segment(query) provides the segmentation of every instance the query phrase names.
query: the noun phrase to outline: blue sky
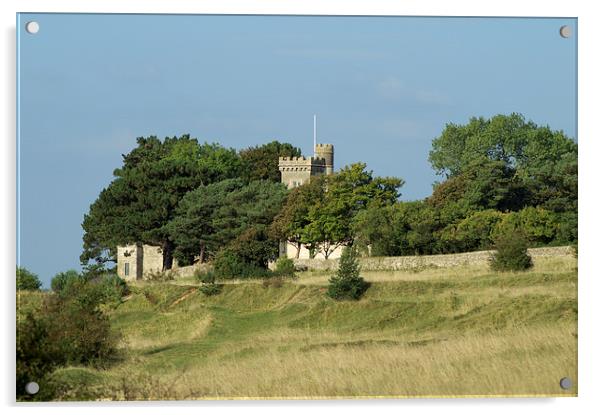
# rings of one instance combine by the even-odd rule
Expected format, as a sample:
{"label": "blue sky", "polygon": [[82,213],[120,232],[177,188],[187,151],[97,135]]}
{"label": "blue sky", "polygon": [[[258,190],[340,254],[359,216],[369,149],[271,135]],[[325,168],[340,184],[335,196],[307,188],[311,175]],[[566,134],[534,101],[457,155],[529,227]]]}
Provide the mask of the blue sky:
{"label": "blue sky", "polygon": [[[429,196],[436,177],[427,159],[432,139],[438,136],[447,122],[464,123],[472,116],[490,116],[501,113],[520,112],[533,121],[576,137],[576,39],[559,37],[559,26],[568,24],[576,31],[575,19],[254,16],[21,14],[18,20],[19,82],[19,190],[18,263],[39,274],[46,287],[55,273],[72,268],[79,269],[83,216],[102,188],[111,182],[113,169],[120,166],[122,154],[134,148],[136,136],[190,134],[199,139],[239,149],[277,139],[295,144],[307,154],[311,153],[314,113],[318,114],[318,139],[335,145],[335,168],[357,161],[365,161],[375,174],[403,177],[402,199],[411,200]],[[38,21],[41,29],[35,36],[24,32],[25,22]]]}

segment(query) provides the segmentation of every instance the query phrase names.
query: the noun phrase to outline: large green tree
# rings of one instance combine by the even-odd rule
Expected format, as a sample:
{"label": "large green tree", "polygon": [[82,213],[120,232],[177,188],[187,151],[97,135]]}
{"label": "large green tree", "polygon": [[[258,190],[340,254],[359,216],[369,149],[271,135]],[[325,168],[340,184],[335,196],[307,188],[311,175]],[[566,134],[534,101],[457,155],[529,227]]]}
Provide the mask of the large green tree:
{"label": "large green tree", "polygon": [[528,188],[517,176],[515,168],[509,166],[501,160],[490,160],[484,157],[472,161],[458,174],[449,178],[443,182],[435,185],[433,193],[427,200],[430,205],[437,208],[441,211],[443,220],[449,223],[459,218],[463,218],[476,211],[491,209],[495,209],[500,211],[519,210],[530,202],[531,196]]}
{"label": "large green tree", "polygon": [[80,258],[84,264],[91,260],[101,263],[114,259],[116,246],[131,243],[144,243],[161,246],[163,251],[163,269],[171,269],[175,244],[164,226],[174,217],[177,205],[184,195],[199,186],[240,175],[242,163],[235,150],[224,148],[216,144],[208,144],[200,145],[197,140],[187,135],[179,137],[169,137],[162,141],[155,136],[137,138],[137,147],[128,154],[123,156],[123,166],[114,171],[115,178],[92,205],[82,224],[84,231],[84,250]]}
{"label": "large green tree", "polygon": [[[180,202],[174,217],[165,228],[170,237],[174,241],[176,257],[184,263],[189,263],[198,255],[202,261],[212,256],[251,228],[256,230],[247,235],[242,244],[253,239],[249,236],[259,235],[264,241],[267,229],[281,208],[286,196],[285,185],[264,180],[254,181],[247,184],[243,179],[230,179],[200,187],[186,194]],[[272,242],[277,248],[277,241]]]}
{"label": "large green tree", "polygon": [[315,206],[322,205],[325,193],[323,176],[313,178],[308,182],[291,190],[288,194],[285,202],[281,210],[275,218],[269,229],[271,235],[276,239],[283,241],[294,246],[296,250],[295,258],[298,258],[303,244],[311,244],[312,240],[307,240],[305,229],[310,223],[309,212]]}
{"label": "large green tree", "polygon": [[213,221],[215,213],[231,192],[240,190],[244,185],[244,181],[240,179],[228,179],[219,182],[200,187],[186,194],[179,203],[175,216],[166,226],[167,231],[176,245],[175,255],[179,262],[183,264],[191,263],[195,256],[199,257],[200,262],[204,262],[210,257],[214,255],[221,245],[215,236],[216,230]]}
{"label": "large green tree", "polygon": [[561,131],[553,131],[547,126],[539,126],[518,114],[514,113],[509,115],[498,115],[489,119],[472,117],[467,125],[448,124],[440,136],[433,140],[429,160],[436,171],[448,179],[436,186],[428,203],[440,210],[442,223],[449,224],[462,219],[479,210],[492,209],[500,211],[516,211],[529,207],[536,207],[560,214],[561,240],[576,240],[577,236],[578,182],[578,172],[577,163],[578,147],[576,142]]}
{"label": "large green tree", "polygon": [[433,140],[429,159],[433,167],[438,173],[447,177],[458,175],[463,171],[474,161],[484,158],[502,161],[508,166],[529,172],[536,170],[544,164],[560,161],[568,153],[577,154],[577,145],[575,141],[569,138],[561,131],[553,131],[547,126],[539,126],[531,121],[525,121],[524,115],[513,113],[509,115],[497,115],[489,119],[475,117],[470,119],[467,125],[447,124],[441,135]]}
{"label": "large green tree", "polygon": [[324,178],[324,197],[317,203],[311,206],[308,213],[309,223],[304,229],[303,238],[307,242],[315,244],[326,258],[338,247],[352,243],[354,237],[352,223],[356,214],[370,205],[381,206],[394,203],[400,195],[399,190],[403,183],[403,179],[388,177],[373,177],[372,171],[367,171],[365,163],[357,163],[345,167],[338,173]]}
{"label": "large green tree", "polygon": [[281,181],[278,163],[279,157],[298,157],[302,155],[300,149],[288,143],[282,143],[276,140],[266,144],[258,146],[250,147],[241,151],[240,154],[244,167],[243,175],[248,181],[259,180],[267,180],[278,183]]}

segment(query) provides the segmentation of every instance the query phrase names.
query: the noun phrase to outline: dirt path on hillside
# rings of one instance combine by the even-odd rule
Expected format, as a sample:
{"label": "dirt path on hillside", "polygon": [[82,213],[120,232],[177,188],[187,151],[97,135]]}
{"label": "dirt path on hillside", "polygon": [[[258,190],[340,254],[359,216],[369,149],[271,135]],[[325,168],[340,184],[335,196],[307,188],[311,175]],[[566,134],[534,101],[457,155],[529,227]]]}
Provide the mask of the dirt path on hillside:
{"label": "dirt path on hillside", "polygon": [[198,290],[198,288],[194,287],[196,288],[191,288],[188,290],[181,296],[169,305],[168,309],[169,308],[176,306],[178,304],[183,301]]}

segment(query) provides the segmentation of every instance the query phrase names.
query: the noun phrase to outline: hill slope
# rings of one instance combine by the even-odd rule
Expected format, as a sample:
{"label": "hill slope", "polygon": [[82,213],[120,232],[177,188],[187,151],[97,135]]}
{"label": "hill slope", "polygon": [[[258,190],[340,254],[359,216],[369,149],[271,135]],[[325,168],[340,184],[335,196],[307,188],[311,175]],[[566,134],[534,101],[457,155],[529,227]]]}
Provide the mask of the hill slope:
{"label": "hill slope", "polygon": [[366,273],[375,282],[359,302],[336,302],[324,296],[326,275],[309,274],[279,288],[254,282],[225,285],[219,295],[207,297],[191,284],[141,284],[133,287],[133,295],[111,313],[113,327],[123,334],[123,360],[105,371],[83,368],[65,368],[54,373],[55,382],[64,385],[62,399],[198,399],[234,397],[271,398],[386,396],[527,395],[575,395],[577,387],[565,392],[559,388],[558,381],[565,375],[577,380],[577,343],[576,260],[547,258],[538,260],[534,271],[517,274],[493,274],[484,268],[465,268],[403,273]]}

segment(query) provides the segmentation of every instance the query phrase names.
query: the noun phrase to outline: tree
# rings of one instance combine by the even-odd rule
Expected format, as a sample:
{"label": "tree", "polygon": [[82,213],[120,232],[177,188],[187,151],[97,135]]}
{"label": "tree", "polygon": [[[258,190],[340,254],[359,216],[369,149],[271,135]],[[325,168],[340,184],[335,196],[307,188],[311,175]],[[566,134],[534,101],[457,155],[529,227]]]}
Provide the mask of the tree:
{"label": "tree", "polygon": [[[203,259],[214,256],[219,250],[225,247],[250,228],[254,228],[258,232],[267,236],[267,228],[281,208],[286,195],[286,188],[281,184],[262,180],[251,182],[247,184],[241,179],[230,179],[202,187],[188,193],[181,201],[174,217],[165,228],[175,245],[175,254],[184,261],[190,263],[197,254]],[[277,242],[270,241],[276,244],[277,251]]]}
{"label": "tree", "polygon": [[80,257],[83,264],[91,260],[101,263],[108,261],[114,261],[116,246],[138,242],[161,246],[163,253],[163,270],[170,269],[172,265],[174,245],[165,226],[174,216],[177,205],[185,194],[201,185],[206,185],[216,181],[238,176],[241,169],[241,161],[234,149],[226,149],[216,144],[199,145],[197,140],[187,135],[179,137],[166,138],[162,141],[153,136],[146,138],[140,136],[137,140],[137,147],[128,154],[123,156],[123,166],[114,171],[115,178],[108,187],[101,192],[98,199],[91,205],[89,213],[85,216],[82,226],[84,230],[84,251]]}
{"label": "tree", "polygon": [[368,289],[369,285],[360,275],[360,268],[356,248],[352,246],[346,246],[343,250],[340,260],[337,272],[329,280],[329,285],[327,293],[331,298],[338,300],[358,300],[364,293]]}
{"label": "tree", "polygon": [[577,144],[561,132],[553,131],[548,127],[541,127],[530,121],[526,122],[523,115],[515,113],[508,115],[497,115],[489,119],[472,117],[467,125],[447,124],[441,135],[433,140],[429,160],[437,173],[449,177],[459,174],[472,162],[484,157],[493,161],[503,161],[507,166],[519,169],[531,168],[539,165],[545,161],[559,161],[566,153],[576,153]]}
{"label": "tree", "polygon": [[281,209],[287,193],[286,187],[282,184],[263,180],[251,182],[247,185],[231,192],[224,199],[214,213],[212,221],[215,232],[214,237],[219,246],[225,246],[236,238],[249,228],[253,227],[262,232],[267,231],[267,227],[273,222],[274,218]]}
{"label": "tree", "polygon": [[369,252],[370,256],[396,256],[401,254],[400,233],[396,222],[397,204],[384,206],[370,206],[363,210],[357,213],[353,220],[352,225],[355,246]]}
{"label": "tree", "polygon": [[400,195],[398,189],[404,184],[402,179],[387,177],[373,177],[372,171],[367,171],[365,163],[357,163],[345,167],[336,174],[324,177],[324,198],[310,207],[308,215],[309,223],[304,229],[302,239],[317,246],[322,252],[326,258],[340,246],[353,243],[353,233],[352,222],[356,214],[370,205],[377,206],[382,206],[394,203]]}
{"label": "tree", "polygon": [[495,230],[497,226],[504,218],[507,214],[492,209],[476,212],[456,223],[446,226],[440,233],[441,244],[445,247],[445,252],[462,252],[486,249],[490,249],[494,243],[493,239]]}
{"label": "tree", "polygon": [[407,224],[405,227],[407,230],[402,241],[402,253],[413,255],[426,255],[430,254],[441,253],[441,245],[436,233],[441,227],[440,216],[439,212],[422,201],[405,203],[406,210],[404,213],[404,220]]}
{"label": "tree", "polygon": [[[507,172],[513,172],[513,179],[509,184],[521,191],[509,205],[500,207],[488,206],[486,208],[517,210],[525,206],[541,207],[556,212],[577,211],[577,143],[568,137],[561,131],[552,131],[548,126],[542,127],[530,121],[526,122],[522,115],[514,113],[510,115],[498,115],[488,119],[472,117],[467,125],[447,124],[441,135],[433,140],[429,159],[436,172],[448,178],[460,177],[482,160],[500,163]],[[506,175],[498,176],[497,183],[492,189],[510,189],[498,179],[508,179]],[[507,196],[502,194],[500,200],[507,200]],[[487,171],[480,169],[480,175]]]}
{"label": "tree", "polygon": [[278,183],[281,181],[278,160],[279,157],[300,157],[302,154],[300,149],[288,143],[281,143],[276,140],[260,146],[250,147],[241,151],[240,156],[244,165],[243,174],[244,178],[248,181],[259,180],[267,180]]}
{"label": "tree", "polygon": [[81,275],[75,270],[69,270],[67,271],[58,273],[52,278],[51,283],[51,289],[56,293],[60,293],[70,289],[70,287],[79,283],[84,280]]}
{"label": "tree", "polygon": [[23,267],[16,267],[16,290],[39,290],[42,284],[37,274],[35,274]]}
{"label": "tree", "polygon": [[528,242],[526,237],[519,232],[501,234],[495,238],[495,246],[496,250],[490,260],[490,265],[493,270],[498,271],[523,271],[533,266],[532,260],[527,251]]}
{"label": "tree", "polygon": [[166,229],[176,246],[174,253],[180,264],[191,264],[197,255],[200,262],[204,262],[219,250],[224,241],[220,241],[215,237],[216,231],[213,222],[216,211],[224,202],[230,193],[239,190],[245,186],[244,181],[240,179],[228,179],[219,182],[200,187],[186,194],[179,203],[174,218],[166,225]]}
{"label": "tree", "polygon": [[426,200],[429,204],[441,210],[444,222],[449,223],[476,211],[490,209],[495,209],[501,211],[518,210],[529,203],[529,193],[526,187],[516,175],[516,170],[500,160],[490,160],[486,158],[479,158],[472,161],[464,167],[463,171],[456,175],[435,186],[432,195]]}
{"label": "tree", "polygon": [[537,164],[519,172],[520,178],[531,195],[531,206],[540,207],[553,212],[571,212],[576,214],[578,210],[578,177],[577,154],[576,150],[564,154],[557,160],[538,160]]}
{"label": "tree", "polygon": [[79,279],[77,288],[61,295],[53,295],[45,296],[42,308],[43,312],[29,313],[18,320],[17,327],[16,362],[17,396],[22,399],[28,397],[25,391],[25,384],[34,380],[41,385],[41,394],[52,400],[52,387],[47,377],[56,367],[64,365],[92,365],[100,367],[109,359],[113,357],[117,350],[118,336],[111,331],[109,318],[102,309],[103,301],[107,298],[105,294],[106,287]]}
{"label": "tree", "polygon": [[521,233],[528,243],[539,245],[545,245],[555,240],[560,228],[560,215],[541,208],[528,207],[518,212],[512,212],[511,214],[505,215],[502,221],[494,228],[494,236],[498,236],[504,234]]}
{"label": "tree", "polygon": [[281,210],[276,216],[270,226],[269,231],[272,237],[277,240],[285,241],[295,247],[296,253],[295,257],[299,258],[300,251],[303,244],[312,242],[305,239],[305,229],[310,223],[309,213],[312,206],[318,205],[323,201],[324,193],[323,176],[314,178],[310,181],[302,185],[291,190],[288,194],[285,202]]}
{"label": "tree", "polygon": [[274,261],[278,256],[278,241],[270,238],[267,233],[265,226],[258,225],[256,226],[251,226],[244,231],[231,242],[227,245],[228,249],[232,252],[245,264],[262,269],[267,270],[269,261]]}

